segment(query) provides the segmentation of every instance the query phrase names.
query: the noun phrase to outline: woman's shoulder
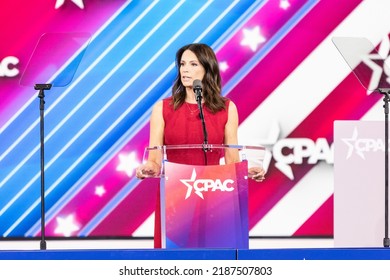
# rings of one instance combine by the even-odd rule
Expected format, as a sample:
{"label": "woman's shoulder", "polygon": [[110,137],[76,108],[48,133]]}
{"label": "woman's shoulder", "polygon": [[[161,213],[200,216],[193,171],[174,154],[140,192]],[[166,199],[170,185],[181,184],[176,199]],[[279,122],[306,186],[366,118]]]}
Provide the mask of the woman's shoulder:
{"label": "woman's shoulder", "polygon": [[235,103],[230,99],[226,99],[225,101],[226,107],[228,112],[231,113],[237,114],[237,108]]}
{"label": "woman's shoulder", "polygon": [[163,113],[163,117],[165,118],[174,111],[173,109],[172,102],[173,98],[172,97],[169,97],[162,99],[156,103],[156,105]]}
{"label": "woman's shoulder", "polygon": [[225,105],[227,109],[228,108],[231,107],[229,106],[236,107],[235,103],[230,99],[226,97],[224,97],[225,101]]}
{"label": "woman's shoulder", "polygon": [[156,108],[156,106],[158,107],[165,106],[171,103],[172,99],[172,97],[166,97],[168,98],[164,98],[157,101],[154,105]]}
{"label": "woman's shoulder", "polygon": [[167,106],[171,104],[172,104],[172,100],[173,100],[172,96],[168,97],[167,97],[161,100],[160,99],[161,104],[165,105],[163,106]]}

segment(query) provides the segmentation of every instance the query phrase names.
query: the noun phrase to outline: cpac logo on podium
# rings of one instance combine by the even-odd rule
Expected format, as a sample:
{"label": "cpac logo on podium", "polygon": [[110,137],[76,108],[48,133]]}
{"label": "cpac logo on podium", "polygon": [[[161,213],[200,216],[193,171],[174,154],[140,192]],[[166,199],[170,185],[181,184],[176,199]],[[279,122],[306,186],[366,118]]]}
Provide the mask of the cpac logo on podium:
{"label": "cpac logo on podium", "polygon": [[192,192],[192,191],[201,198],[204,199],[203,194],[203,192],[214,191],[230,192],[234,190],[233,183],[234,185],[234,180],[230,179],[228,179],[222,182],[220,179],[213,180],[211,179],[196,179],[197,174],[195,169],[194,167],[192,174],[191,179],[180,179],[180,181],[188,187],[185,199],[189,198],[191,196]]}

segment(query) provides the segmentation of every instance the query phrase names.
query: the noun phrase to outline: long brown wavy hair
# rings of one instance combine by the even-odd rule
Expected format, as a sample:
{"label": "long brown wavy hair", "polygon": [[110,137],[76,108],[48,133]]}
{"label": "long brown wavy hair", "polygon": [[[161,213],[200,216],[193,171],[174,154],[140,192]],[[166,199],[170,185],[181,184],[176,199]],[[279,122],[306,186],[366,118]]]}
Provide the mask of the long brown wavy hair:
{"label": "long brown wavy hair", "polygon": [[226,98],[221,95],[221,79],[218,62],[215,53],[208,45],[200,43],[194,43],[183,46],[176,52],[176,63],[177,73],[172,90],[172,102],[175,110],[181,106],[185,102],[186,94],[185,88],[181,81],[180,71],[181,59],[183,54],[187,49],[194,53],[205,70],[205,74],[202,81],[203,91],[203,98],[205,106],[212,112],[215,113],[226,108],[225,102]]}

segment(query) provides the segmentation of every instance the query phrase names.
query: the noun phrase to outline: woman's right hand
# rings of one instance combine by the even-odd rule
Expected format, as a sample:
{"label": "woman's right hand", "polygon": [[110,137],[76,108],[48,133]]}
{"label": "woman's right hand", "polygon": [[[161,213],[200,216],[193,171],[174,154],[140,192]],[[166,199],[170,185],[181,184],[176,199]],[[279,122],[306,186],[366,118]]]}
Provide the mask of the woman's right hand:
{"label": "woman's right hand", "polygon": [[142,179],[150,177],[158,177],[160,174],[160,165],[156,164],[156,163],[151,161],[147,161],[147,162],[137,167],[136,172],[136,176],[138,179]]}

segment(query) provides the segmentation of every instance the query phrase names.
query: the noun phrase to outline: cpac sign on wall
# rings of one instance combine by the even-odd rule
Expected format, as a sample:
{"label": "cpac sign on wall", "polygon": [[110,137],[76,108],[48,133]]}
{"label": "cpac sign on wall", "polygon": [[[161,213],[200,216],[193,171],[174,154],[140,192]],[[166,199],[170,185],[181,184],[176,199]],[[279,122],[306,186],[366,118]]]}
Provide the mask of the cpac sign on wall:
{"label": "cpac sign on wall", "polygon": [[[333,236],[333,121],[340,120],[382,119],[381,95],[365,91],[330,40],[335,36],[365,36],[385,53],[390,27],[386,11],[390,10],[390,1],[284,0],[258,1],[131,1],[43,0],[36,1],[8,1],[0,3],[1,38],[0,67],[0,238],[38,237],[41,231],[40,192],[40,137],[38,92],[20,81],[43,34],[89,33],[89,43],[71,82],[64,87],[54,87],[45,93],[45,187],[46,235],[57,237],[109,237],[152,236],[154,212],[158,183],[154,179],[139,181],[134,176],[134,169],[141,161],[149,139],[149,119],[152,106],[158,101],[170,95],[171,86],[176,74],[174,59],[176,49],[190,42],[204,42],[214,49],[220,64],[224,95],[234,101],[239,111],[239,145],[264,145],[268,150],[263,164],[267,169],[266,181],[262,183],[249,182],[248,205],[250,236]],[[53,64],[62,74],[74,62],[74,56],[58,55]],[[51,69],[42,60],[34,66],[33,74],[39,76]],[[57,49],[51,46],[42,58],[50,60]]]}

